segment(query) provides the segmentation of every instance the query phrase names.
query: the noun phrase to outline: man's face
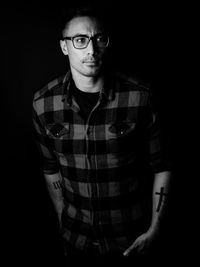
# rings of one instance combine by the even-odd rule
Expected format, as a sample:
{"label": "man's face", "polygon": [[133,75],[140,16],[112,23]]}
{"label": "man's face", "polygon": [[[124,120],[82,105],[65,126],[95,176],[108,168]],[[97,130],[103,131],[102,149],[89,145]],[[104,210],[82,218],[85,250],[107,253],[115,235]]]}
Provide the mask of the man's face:
{"label": "man's face", "polygon": [[[74,47],[71,40],[60,41],[62,52],[69,57],[69,61],[72,72],[77,72],[82,75],[90,77],[95,77],[99,72],[103,62],[103,57],[106,51],[106,47],[100,47],[91,39],[87,47],[83,49],[78,49]],[[103,29],[101,25],[95,18],[87,17],[78,17],[72,19],[64,30],[62,35],[65,37],[73,37],[79,35],[86,35],[92,37],[100,33],[103,33]]]}

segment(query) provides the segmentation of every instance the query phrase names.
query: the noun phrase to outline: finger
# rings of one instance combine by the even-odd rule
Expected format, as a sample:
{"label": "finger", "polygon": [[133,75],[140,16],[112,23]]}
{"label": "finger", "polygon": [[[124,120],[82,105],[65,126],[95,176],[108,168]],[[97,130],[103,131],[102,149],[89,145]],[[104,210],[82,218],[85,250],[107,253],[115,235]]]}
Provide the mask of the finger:
{"label": "finger", "polygon": [[128,249],[123,253],[123,257],[124,255],[125,257],[129,256],[130,252],[130,249]]}
{"label": "finger", "polygon": [[132,244],[128,249],[124,251],[123,256],[129,256],[129,255],[134,248],[134,244]]}

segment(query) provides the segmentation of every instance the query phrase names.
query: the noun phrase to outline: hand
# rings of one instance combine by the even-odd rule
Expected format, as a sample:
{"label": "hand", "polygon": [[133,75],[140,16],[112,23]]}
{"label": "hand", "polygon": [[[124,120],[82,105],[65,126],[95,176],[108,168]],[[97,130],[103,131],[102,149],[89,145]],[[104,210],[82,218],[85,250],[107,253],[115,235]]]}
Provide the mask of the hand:
{"label": "hand", "polygon": [[149,251],[152,246],[158,235],[158,231],[152,231],[150,230],[145,233],[139,236],[133,243],[123,254],[125,256],[129,256],[129,254],[135,252],[139,254],[148,254]]}

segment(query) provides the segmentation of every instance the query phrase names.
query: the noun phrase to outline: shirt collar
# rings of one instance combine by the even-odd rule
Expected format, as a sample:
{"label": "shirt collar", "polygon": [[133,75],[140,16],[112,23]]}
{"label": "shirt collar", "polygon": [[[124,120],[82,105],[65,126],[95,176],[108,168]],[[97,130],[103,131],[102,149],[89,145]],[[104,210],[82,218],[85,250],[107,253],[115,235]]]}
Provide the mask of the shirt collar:
{"label": "shirt collar", "polygon": [[116,88],[116,81],[115,81],[113,73],[109,72],[105,74],[104,88],[103,86],[102,91],[102,96],[103,94],[106,98],[106,99],[110,101],[114,99],[115,92]]}
{"label": "shirt collar", "polygon": [[70,90],[71,78],[71,71],[68,71],[64,77],[63,81],[62,90],[62,101],[67,103],[70,104],[71,102],[71,94]]}
{"label": "shirt collar", "polygon": [[[104,96],[107,100],[111,101],[114,97],[115,89],[117,85],[115,83],[114,75],[111,73],[107,73],[106,72],[104,85],[100,93],[100,98],[101,100]],[[63,81],[62,92],[62,101],[67,103],[67,104],[71,105],[72,101],[71,89],[72,79],[72,75],[70,70],[69,70],[64,77]]]}

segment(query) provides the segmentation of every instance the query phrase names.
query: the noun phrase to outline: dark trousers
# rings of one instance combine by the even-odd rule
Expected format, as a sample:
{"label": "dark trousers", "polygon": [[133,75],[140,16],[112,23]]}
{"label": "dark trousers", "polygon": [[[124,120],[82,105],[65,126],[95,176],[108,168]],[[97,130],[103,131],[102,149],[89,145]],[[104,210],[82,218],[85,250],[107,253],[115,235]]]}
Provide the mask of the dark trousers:
{"label": "dark trousers", "polygon": [[102,255],[100,254],[96,246],[91,245],[87,252],[83,252],[72,248],[68,248],[68,250],[63,262],[63,267],[66,266],[72,267],[77,266],[98,267],[110,267],[119,266],[126,267],[141,266],[139,267],[146,266],[150,266],[148,265],[152,262],[149,255],[140,255],[136,253],[132,253],[132,254],[126,257],[120,252],[112,252]]}

